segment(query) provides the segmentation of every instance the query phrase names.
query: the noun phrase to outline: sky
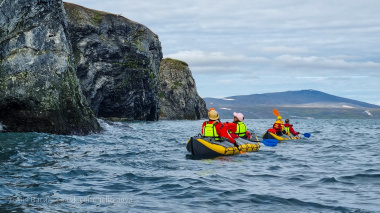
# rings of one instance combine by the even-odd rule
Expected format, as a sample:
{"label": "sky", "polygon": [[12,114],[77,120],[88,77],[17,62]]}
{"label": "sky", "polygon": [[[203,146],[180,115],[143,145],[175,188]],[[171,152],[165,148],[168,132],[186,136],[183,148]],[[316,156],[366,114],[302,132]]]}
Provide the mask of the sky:
{"label": "sky", "polygon": [[121,15],[146,26],[158,35],[162,46],[163,56],[184,61],[188,64],[196,82],[199,95],[204,98],[209,97],[219,98],[237,95],[244,95],[312,89],[343,97],[380,105],[380,1],[376,0],[225,0],[146,0],[142,1],[122,0],[66,0],[89,8]]}

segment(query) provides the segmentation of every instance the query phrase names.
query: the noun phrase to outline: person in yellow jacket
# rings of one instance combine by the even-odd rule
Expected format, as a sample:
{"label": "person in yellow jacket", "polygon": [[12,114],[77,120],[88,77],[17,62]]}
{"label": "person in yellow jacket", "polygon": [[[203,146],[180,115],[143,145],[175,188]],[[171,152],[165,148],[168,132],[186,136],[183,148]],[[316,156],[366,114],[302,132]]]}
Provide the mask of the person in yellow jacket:
{"label": "person in yellow jacket", "polygon": [[281,136],[286,133],[285,128],[283,123],[282,118],[281,116],[277,116],[277,120],[275,121],[273,125],[273,129],[275,130],[277,135]]}
{"label": "person in yellow jacket", "polygon": [[241,113],[238,113],[234,112],[233,115],[234,115],[234,119],[232,123],[227,122],[227,123],[224,124],[228,126],[227,128],[231,134],[231,137],[236,138],[240,137],[242,138],[249,139],[251,138],[251,134],[248,130],[247,132],[247,128],[244,122],[243,123],[244,117],[245,116]]}
{"label": "person in yellow jacket", "polygon": [[211,137],[218,141],[223,139],[224,138],[228,139],[231,143],[236,144],[234,138],[231,137],[227,130],[227,126],[224,125],[219,119],[219,115],[215,109],[211,107],[208,113],[209,120],[202,123],[202,135],[206,137]]}

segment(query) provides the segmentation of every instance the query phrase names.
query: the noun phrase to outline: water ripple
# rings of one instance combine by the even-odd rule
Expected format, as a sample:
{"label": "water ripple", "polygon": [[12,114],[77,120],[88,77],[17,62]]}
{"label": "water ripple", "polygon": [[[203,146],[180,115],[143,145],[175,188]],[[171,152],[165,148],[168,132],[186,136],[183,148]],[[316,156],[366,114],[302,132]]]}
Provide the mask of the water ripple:
{"label": "water ripple", "polygon": [[[195,212],[199,211],[216,212],[224,211],[247,212],[379,212],[379,185],[380,171],[378,165],[380,158],[380,147],[375,143],[368,143],[376,140],[380,124],[378,120],[297,120],[297,130],[312,133],[310,138],[278,144],[275,148],[262,146],[259,152],[242,155],[204,159],[189,155],[185,148],[188,138],[199,133],[202,121],[117,122],[100,121],[104,131],[100,134],[85,136],[61,136],[37,133],[0,133],[0,212],[132,212]],[[260,135],[271,125],[273,120],[246,120]]]}

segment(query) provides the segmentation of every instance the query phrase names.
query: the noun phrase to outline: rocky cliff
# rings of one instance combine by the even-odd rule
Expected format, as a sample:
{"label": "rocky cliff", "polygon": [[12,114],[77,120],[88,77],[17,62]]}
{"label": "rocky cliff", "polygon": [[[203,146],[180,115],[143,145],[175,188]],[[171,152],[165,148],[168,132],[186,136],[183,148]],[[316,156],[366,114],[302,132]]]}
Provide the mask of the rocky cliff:
{"label": "rocky cliff", "polygon": [[158,120],[158,104],[157,87],[159,66],[162,58],[161,45],[157,35],[144,26],[121,16],[93,10],[89,9],[73,4],[65,3],[65,7],[68,17],[71,40],[73,45],[77,69],[77,75],[79,78],[85,95],[91,107],[97,116],[109,118],[114,117],[125,118],[129,120]]}
{"label": "rocky cliff", "polygon": [[189,68],[187,63],[173,59],[167,58],[162,60],[159,73],[159,88],[160,110],[160,117],[170,119],[192,119],[190,120],[205,118],[207,117],[207,111],[205,101],[198,95],[195,82],[192,76],[191,70]]}
{"label": "rocky cliff", "polygon": [[81,92],[76,74],[72,49],[69,37],[67,20],[62,1],[58,0],[1,0],[0,5],[0,122],[10,131],[26,132],[31,131],[61,134],[85,134],[99,131],[100,127]]}

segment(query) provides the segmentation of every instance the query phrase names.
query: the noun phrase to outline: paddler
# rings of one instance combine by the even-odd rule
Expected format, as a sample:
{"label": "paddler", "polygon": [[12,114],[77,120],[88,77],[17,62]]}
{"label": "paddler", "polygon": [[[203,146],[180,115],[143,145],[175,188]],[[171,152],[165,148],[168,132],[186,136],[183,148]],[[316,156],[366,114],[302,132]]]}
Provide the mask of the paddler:
{"label": "paddler", "polygon": [[285,128],[286,134],[290,136],[291,136],[290,134],[294,135],[292,136],[296,136],[301,133],[297,132],[293,129],[293,125],[288,122],[290,122],[288,118],[287,120],[286,118],[284,126]]}
{"label": "paddler", "polygon": [[251,138],[251,134],[248,130],[247,132],[247,128],[244,122],[243,123],[244,117],[245,116],[241,113],[238,113],[234,112],[233,115],[234,115],[234,119],[232,123],[228,123],[224,124],[228,126],[228,129],[231,135],[231,137],[236,138],[240,137],[245,139],[249,139]]}
{"label": "paddler", "polygon": [[275,121],[273,125],[273,129],[276,131],[276,135],[282,136],[282,135],[286,133],[285,128],[283,124],[282,118],[281,116],[277,116],[277,120]]}
{"label": "paddler", "polygon": [[209,121],[207,121],[203,122],[202,129],[202,136],[207,137],[211,137],[218,141],[223,139],[224,138],[228,139],[231,143],[235,144],[235,141],[228,132],[227,129],[227,125],[223,125],[221,121],[220,123],[218,112],[213,108],[211,108],[208,113]]}

